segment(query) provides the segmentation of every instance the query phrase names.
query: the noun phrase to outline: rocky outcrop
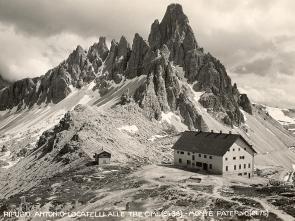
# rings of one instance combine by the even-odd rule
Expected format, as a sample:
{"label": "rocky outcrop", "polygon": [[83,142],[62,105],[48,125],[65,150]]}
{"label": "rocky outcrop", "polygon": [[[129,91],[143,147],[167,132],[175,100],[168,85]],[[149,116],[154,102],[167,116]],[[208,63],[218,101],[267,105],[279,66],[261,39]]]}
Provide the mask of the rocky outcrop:
{"label": "rocky outcrop", "polygon": [[30,79],[28,78],[17,81],[0,91],[0,110],[10,109],[16,106],[18,109],[33,106],[34,104],[49,103],[57,103],[64,99],[71,91],[71,86],[79,88],[85,83],[88,83],[96,78],[98,68],[103,64],[98,62],[102,61],[108,52],[104,46],[105,43],[102,37],[99,43],[92,46],[88,53],[79,45],[69,56],[66,60],[56,67],[50,70],[44,75],[40,77]]}
{"label": "rocky outcrop", "polygon": [[[166,45],[169,51],[169,60],[174,66],[178,65],[184,68],[184,75],[187,79],[189,83],[193,83],[195,91],[204,91],[207,93],[202,98],[200,102],[205,107],[217,112],[222,112],[226,117],[226,122],[231,125],[240,125],[244,120],[239,108],[239,105],[243,104],[243,106],[251,106],[249,100],[243,99],[244,102],[239,102],[240,98],[240,95],[236,85],[232,85],[230,77],[228,76],[225,68],[218,59],[214,58],[210,53],[204,53],[203,49],[199,48],[193,32],[189,24],[188,18],[184,14],[182,8],[179,4],[171,4],[168,8],[161,22],[157,20],[152,24],[149,39],[149,43],[152,50],[157,51],[164,45]],[[250,108],[242,108],[246,111],[251,114]]]}
{"label": "rocky outcrop", "polygon": [[135,92],[134,99],[135,101],[139,103],[140,107],[142,107],[144,110],[147,116],[152,119],[152,118],[157,119],[161,119],[161,109],[159,101],[155,91],[154,79],[154,75],[149,75],[145,84],[138,88],[139,89]]}
{"label": "rocky outcrop", "polygon": [[4,79],[3,79],[1,75],[0,76],[0,90],[10,85],[11,83]]}
{"label": "rocky outcrop", "polygon": [[149,47],[146,41],[144,41],[142,37],[138,34],[136,33],[134,37],[132,46],[132,50],[129,61],[128,62],[128,66],[125,74],[127,78],[133,78],[137,76],[142,75],[144,72],[144,60],[147,53],[149,49]]}
{"label": "rocky outcrop", "polygon": [[111,43],[111,46],[110,51],[107,58],[106,57],[105,65],[103,71],[108,77],[109,80],[114,80],[116,84],[117,83],[121,82],[122,78],[127,67],[127,61],[129,60],[130,54],[130,48],[129,44],[124,36],[122,36],[118,44],[114,39]]}
{"label": "rocky outcrop", "polygon": [[152,25],[151,30],[148,40],[150,45],[153,50],[158,49],[165,43],[169,49],[171,53],[169,58],[176,64],[184,67],[184,61],[186,53],[189,51],[197,48],[197,42],[195,38],[192,30],[189,24],[187,16],[183,13],[182,6],[178,4],[169,5],[163,18],[160,24],[157,19]]}
{"label": "rocky outcrop", "polygon": [[104,61],[108,55],[109,51],[109,50],[106,44],[106,38],[104,37],[100,37],[99,40],[99,42],[92,45],[89,49],[87,56],[88,57],[90,62],[93,62],[93,60],[98,59],[102,61]]}
{"label": "rocky outcrop", "polygon": [[36,86],[39,78],[35,78],[31,79],[28,78],[14,82],[11,86],[5,88],[1,91],[0,92],[0,101],[1,99],[0,106],[0,110],[4,110],[8,108],[10,109],[16,106],[17,106],[21,107],[22,105],[34,103],[35,100],[36,102],[37,93]]}
{"label": "rocky outcrop", "polygon": [[252,114],[252,106],[250,101],[247,95],[245,94],[240,94],[239,101],[238,99],[238,104],[241,106],[244,111],[249,113]]}
{"label": "rocky outcrop", "polygon": [[99,42],[92,45],[89,49],[87,56],[94,69],[95,73],[97,73],[103,62],[105,60],[109,53],[109,50],[106,44],[106,38],[104,37],[100,37],[99,40]]}
{"label": "rocky outcrop", "polygon": [[205,131],[208,129],[206,125],[203,120],[202,116],[200,115],[196,109],[194,104],[193,103],[189,98],[187,89],[185,88],[184,87],[182,93],[180,93],[179,98],[177,101],[177,106],[179,110],[180,114],[183,118],[184,119],[184,123],[187,125],[190,130],[198,129],[204,131]]}

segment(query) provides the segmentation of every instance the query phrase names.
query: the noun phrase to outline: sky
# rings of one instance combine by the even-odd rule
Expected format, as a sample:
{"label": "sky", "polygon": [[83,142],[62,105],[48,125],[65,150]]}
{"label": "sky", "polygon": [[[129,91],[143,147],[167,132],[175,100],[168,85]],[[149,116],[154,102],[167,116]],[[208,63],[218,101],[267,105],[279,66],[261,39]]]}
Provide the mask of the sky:
{"label": "sky", "polygon": [[253,102],[262,103],[274,106],[295,108],[295,0],[181,0],[140,0],[134,1],[126,0],[22,0],[0,0],[0,75],[7,79],[12,81],[27,77],[33,77],[45,74],[47,70],[59,64],[79,45],[86,49],[98,40],[99,36],[106,36],[109,42],[113,39],[119,40],[120,36],[124,34],[131,43],[135,32],[147,39],[152,22],[156,19],[161,20],[169,3],[178,3],[182,4],[184,12],[188,17],[199,45],[219,59],[225,66],[233,82],[237,82],[240,91],[247,93]]}

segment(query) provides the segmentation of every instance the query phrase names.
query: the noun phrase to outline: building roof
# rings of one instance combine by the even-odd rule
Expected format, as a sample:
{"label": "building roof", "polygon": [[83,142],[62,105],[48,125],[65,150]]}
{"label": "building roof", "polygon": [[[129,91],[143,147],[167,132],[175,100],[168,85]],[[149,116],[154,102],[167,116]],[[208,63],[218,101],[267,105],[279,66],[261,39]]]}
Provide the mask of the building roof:
{"label": "building roof", "polygon": [[100,150],[94,154],[98,156],[104,153],[107,153],[110,157],[111,155],[111,153],[103,149]]}
{"label": "building roof", "polygon": [[240,139],[244,142],[256,153],[252,146],[241,135],[237,134],[231,134],[208,132],[184,131],[173,147],[173,149],[180,150],[188,151],[206,154],[211,155],[223,156],[234,143],[239,139]]}

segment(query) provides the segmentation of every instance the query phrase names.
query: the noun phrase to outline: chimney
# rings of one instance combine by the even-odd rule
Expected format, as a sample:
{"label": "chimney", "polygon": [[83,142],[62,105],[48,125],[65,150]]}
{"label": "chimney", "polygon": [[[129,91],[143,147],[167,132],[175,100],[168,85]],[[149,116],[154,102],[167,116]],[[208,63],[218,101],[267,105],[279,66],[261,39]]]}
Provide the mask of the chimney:
{"label": "chimney", "polygon": [[212,133],[215,131],[211,130],[211,134]]}
{"label": "chimney", "polygon": [[220,130],[220,134],[222,134],[222,130]]}
{"label": "chimney", "polygon": [[232,131],[229,131],[229,134],[232,134]]}

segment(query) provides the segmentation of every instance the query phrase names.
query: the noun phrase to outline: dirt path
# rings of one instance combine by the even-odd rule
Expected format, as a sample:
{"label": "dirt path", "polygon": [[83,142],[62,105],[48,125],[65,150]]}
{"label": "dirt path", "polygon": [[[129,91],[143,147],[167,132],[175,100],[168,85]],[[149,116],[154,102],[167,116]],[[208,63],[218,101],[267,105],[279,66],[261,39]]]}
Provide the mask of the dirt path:
{"label": "dirt path", "polygon": [[259,198],[251,198],[254,200],[260,203],[261,203],[261,205],[266,209],[264,210],[268,210],[268,211],[273,213],[283,220],[286,221],[294,221],[295,219],[295,218],[290,215],[289,215],[282,211],[277,209],[273,206],[268,203],[264,200]]}

